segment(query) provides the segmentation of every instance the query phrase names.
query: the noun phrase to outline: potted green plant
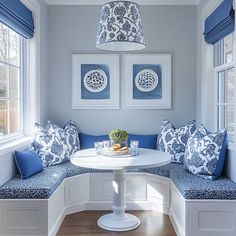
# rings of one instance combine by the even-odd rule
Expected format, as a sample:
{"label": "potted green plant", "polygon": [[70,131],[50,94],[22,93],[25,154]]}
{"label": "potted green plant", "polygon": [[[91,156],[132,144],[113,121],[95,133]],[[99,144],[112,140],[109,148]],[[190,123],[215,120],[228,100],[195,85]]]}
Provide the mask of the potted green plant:
{"label": "potted green plant", "polygon": [[128,132],[125,130],[117,129],[112,130],[109,134],[109,137],[111,141],[111,145],[113,145],[119,143],[121,146],[122,147],[128,146]]}

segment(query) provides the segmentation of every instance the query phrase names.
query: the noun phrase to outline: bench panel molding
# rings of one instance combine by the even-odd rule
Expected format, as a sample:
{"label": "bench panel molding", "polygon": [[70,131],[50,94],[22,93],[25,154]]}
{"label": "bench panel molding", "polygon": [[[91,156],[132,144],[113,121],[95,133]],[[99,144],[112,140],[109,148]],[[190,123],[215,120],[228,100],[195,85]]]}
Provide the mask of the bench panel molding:
{"label": "bench panel molding", "polygon": [[[43,236],[41,235],[55,236],[65,216],[69,214],[86,210],[111,210],[111,198],[107,184],[111,184],[112,179],[112,175],[107,173],[96,173],[88,174],[88,173],[64,179],[60,185],[50,198],[45,200],[29,199],[0,199],[0,235],[34,235]],[[183,197],[170,179],[156,175],[145,173],[127,173],[127,184],[130,188],[127,195],[127,209],[134,210],[152,210],[161,211],[169,215],[176,232],[178,236],[236,236],[236,200],[186,200]],[[17,218],[22,219],[22,228],[19,227],[20,221],[15,223],[7,219],[7,215],[13,215],[17,213]],[[206,218],[211,218],[210,225],[205,224]],[[106,189],[105,193],[100,189]],[[101,188],[102,184],[106,188]],[[136,189],[137,184],[140,186]],[[27,218],[29,220],[27,226]]]}
{"label": "bench panel molding", "polygon": [[151,203],[152,205],[152,210],[160,212],[167,214],[169,214],[170,194],[170,180],[164,177],[158,176],[158,178],[155,177],[157,176],[150,174],[146,174],[147,201]]}
{"label": "bench panel molding", "polygon": [[190,215],[189,213],[189,235],[196,236],[200,235],[203,236],[236,236],[236,231],[235,227],[236,223],[236,203],[224,201],[203,201],[202,202],[196,201],[188,202]]}
{"label": "bench panel molding", "polygon": [[21,199],[23,200],[0,200],[0,235],[48,235],[48,226],[47,217],[45,217],[45,213],[48,209],[47,201],[37,200],[31,201]]}

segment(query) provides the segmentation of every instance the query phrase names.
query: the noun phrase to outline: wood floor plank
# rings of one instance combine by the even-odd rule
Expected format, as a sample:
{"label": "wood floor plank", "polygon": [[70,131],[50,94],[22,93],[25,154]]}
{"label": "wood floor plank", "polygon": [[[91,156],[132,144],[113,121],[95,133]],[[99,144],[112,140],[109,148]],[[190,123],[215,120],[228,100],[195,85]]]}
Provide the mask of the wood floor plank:
{"label": "wood floor plank", "polygon": [[175,232],[168,216],[160,213],[149,211],[126,211],[135,215],[141,220],[141,225],[136,229],[131,231],[125,232],[113,232],[104,230],[97,226],[97,219],[101,216],[110,212],[106,211],[85,211],[83,212],[77,213],[66,216],[56,236],[76,236],[80,235],[87,236],[91,236],[95,235],[104,236],[110,235],[115,236],[176,236]]}

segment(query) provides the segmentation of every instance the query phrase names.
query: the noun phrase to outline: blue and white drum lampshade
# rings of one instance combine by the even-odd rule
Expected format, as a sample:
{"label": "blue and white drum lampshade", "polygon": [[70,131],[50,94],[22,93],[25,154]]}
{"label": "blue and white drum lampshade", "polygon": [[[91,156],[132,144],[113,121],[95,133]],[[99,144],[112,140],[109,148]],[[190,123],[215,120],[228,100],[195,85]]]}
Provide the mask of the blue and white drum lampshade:
{"label": "blue and white drum lampshade", "polygon": [[145,42],[140,12],[140,6],[136,3],[128,1],[113,1],[103,5],[98,30],[96,47],[99,49],[111,51],[127,51],[140,50],[145,48]]}

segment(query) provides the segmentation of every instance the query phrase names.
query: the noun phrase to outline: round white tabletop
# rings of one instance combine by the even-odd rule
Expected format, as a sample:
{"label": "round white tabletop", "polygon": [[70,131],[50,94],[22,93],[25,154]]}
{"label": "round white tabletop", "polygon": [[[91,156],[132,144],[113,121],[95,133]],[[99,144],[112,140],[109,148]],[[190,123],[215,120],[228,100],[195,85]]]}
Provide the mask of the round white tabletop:
{"label": "round white tabletop", "polygon": [[171,158],[169,154],[155,150],[147,149],[139,149],[139,155],[131,157],[121,157],[123,156],[115,157],[108,157],[96,154],[95,149],[87,149],[76,152],[72,155],[70,160],[73,164],[81,167],[97,169],[108,170],[113,170],[113,201],[112,205],[113,213],[102,216],[98,219],[97,223],[101,228],[112,231],[126,231],[131,230],[137,228],[140,224],[140,220],[134,215],[125,213],[126,206],[125,203],[126,179],[125,170],[128,169],[149,168],[164,165],[170,162]]}
{"label": "round white tabletop", "polygon": [[156,167],[170,163],[170,154],[151,149],[143,149],[139,148],[139,155],[131,157],[116,156],[114,157],[108,157],[96,154],[95,149],[88,149],[79,151],[73,154],[70,159],[73,164],[82,167],[95,169],[110,170],[136,169],[141,168],[147,168]]}

